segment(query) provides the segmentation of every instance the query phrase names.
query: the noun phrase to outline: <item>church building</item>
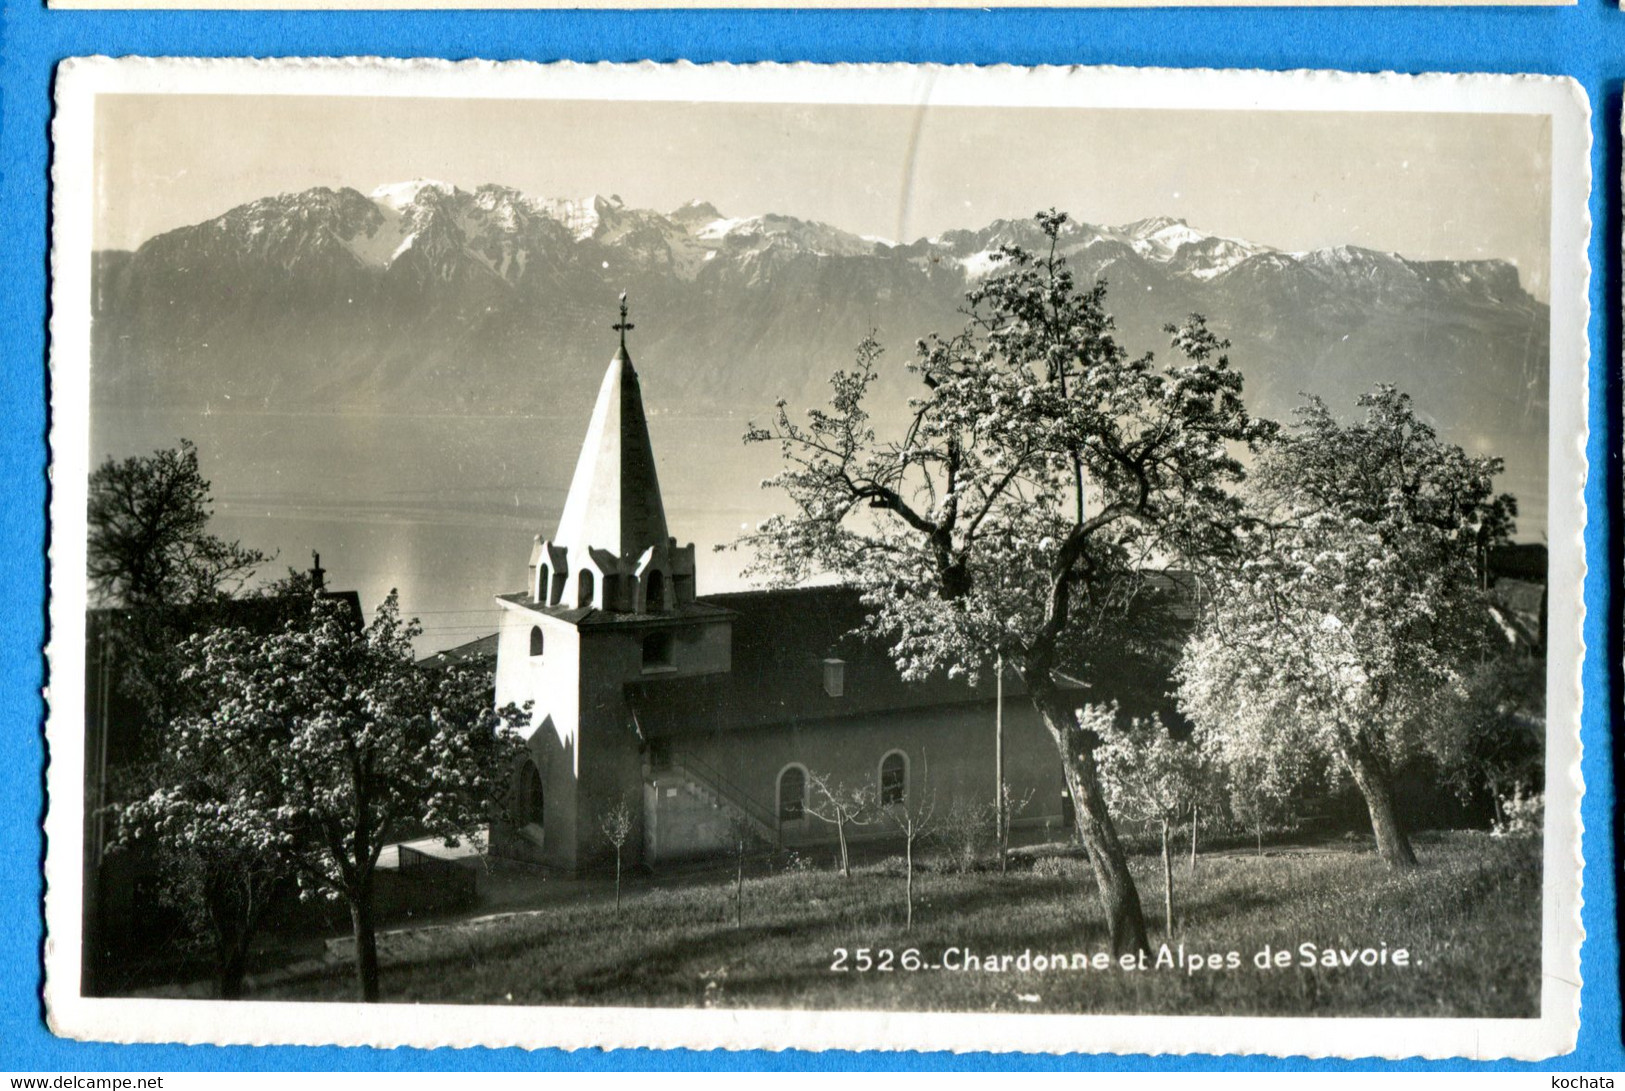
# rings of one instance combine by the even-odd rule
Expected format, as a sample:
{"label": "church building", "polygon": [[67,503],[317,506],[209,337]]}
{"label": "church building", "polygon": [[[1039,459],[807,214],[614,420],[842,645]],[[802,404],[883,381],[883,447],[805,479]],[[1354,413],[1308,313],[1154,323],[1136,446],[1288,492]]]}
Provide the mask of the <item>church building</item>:
{"label": "church building", "polygon": [[[815,777],[848,790],[867,787],[881,804],[894,805],[930,793],[940,814],[959,802],[991,808],[995,802],[997,747],[994,687],[941,679],[906,683],[879,641],[860,634],[865,612],[854,590],[827,586],[701,596],[693,544],[679,545],[668,529],[638,376],[626,346],[627,324],[623,296],[620,345],[604,375],[556,532],[534,542],[524,590],[497,596],[502,609],[495,680],[497,704],[532,702],[528,758],[518,772],[507,809],[515,822],[493,824],[493,852],[573,872],[613,853],[602,831],[603,817],[623,803],[634,817],[627,858],[650,865],[729,852],[739,823],[763,844],[802,850],[835,842],[835,827],[819,819]],[[1029,799],[1014,826],[1045,826],[1064,837],[1071,813],[1054,746],[1018,685],[1005,686],[1002,747],[1005,775],[1017,799]],[[859,837],[896,836],[895,826],[881,820],[853,831]]]}

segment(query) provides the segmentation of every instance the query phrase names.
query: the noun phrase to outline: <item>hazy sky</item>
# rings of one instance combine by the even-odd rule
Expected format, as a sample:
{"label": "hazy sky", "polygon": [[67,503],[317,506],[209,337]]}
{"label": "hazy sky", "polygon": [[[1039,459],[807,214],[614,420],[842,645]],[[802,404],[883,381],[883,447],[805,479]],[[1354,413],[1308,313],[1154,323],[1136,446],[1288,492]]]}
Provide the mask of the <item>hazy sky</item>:
{"label": "hazy sky", "polygon": [[494,181],[540,196],[619,195],[630,205],[667,211],[692,198],[712,201],[726,216],[778,212],[828,222],[853,232],[903,241],[1055,206],[1089,222],[1117,224],[1152,215],[1180,216],[1199,229],[1293,250],[1348,243],[1424,258],[1500,258],[1516,262],[1530,291],[1545,300],[1549,259],[1550,131],[1546,117],[1522,115],[991,108],[258,96],[107,96],[97,101],[98,247],[131,248],[160,231],[204,220],[257,197],[322,185],[369,191],[380,184],[428,176],[469,188]]}

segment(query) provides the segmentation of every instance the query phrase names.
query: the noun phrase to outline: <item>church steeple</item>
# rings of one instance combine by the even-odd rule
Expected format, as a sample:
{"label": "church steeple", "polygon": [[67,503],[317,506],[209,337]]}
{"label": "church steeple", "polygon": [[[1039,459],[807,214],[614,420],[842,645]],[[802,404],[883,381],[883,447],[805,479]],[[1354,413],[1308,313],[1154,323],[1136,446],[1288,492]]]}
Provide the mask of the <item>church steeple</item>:
{"label": "church steeple", "polygon": [[623,561],[633,561],[651,546],[667,544],[668,531],[638,378],[626,346],[626,333],[634,327],[627,319],[626,295],[621,295],[621,321],[612,327],[621,335],[620,345],[605,374],[573,476],[554,543],[584,557],[589,548],[609,551]]}
{"label": "church steeple", "polygon": [[620,344],[604,375],[555,536],[547,540],[538,535],[530,558],[530,601],[545,606],[661,615],[695,600],[694,546],[679,546],[669,535],[639,382],[626,345],[626,335],[632,329],[624,291],[620,298],[620,321],[611,327],[620,335]]}

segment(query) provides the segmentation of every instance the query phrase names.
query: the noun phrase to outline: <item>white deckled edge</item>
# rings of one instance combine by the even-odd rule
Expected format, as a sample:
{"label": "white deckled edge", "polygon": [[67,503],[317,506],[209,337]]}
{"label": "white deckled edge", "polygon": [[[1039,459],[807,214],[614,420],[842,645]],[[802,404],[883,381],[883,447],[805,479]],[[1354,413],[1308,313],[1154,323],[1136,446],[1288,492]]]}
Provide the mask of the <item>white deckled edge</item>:
{"label": "white deckled edge", "polygon": [[[1581,737],[1586,443],[1588,430],[1590,110],[1582,87],[1567,78],[1501,75],[1420,75],[1012,66],[598,64],[319,58],[281,60],[95,57],[66,60],[58,69],[52,162],[51,497],[49,709],[66,711],[64,724],[48,719],[50,805],[46,818],[46,1003],[51,1029],[67,1037],[123,1042],[617,1048],[828,1049],[1269,1054],[1310,1057],[1542,1059],[1574,1049],[1579,1021],[1581,919]],[[1548,756],[1568,777],[1549,778],[1544,848],[1542,1017],[1538,1019],[1272,1018],[501,1007],[129,1000],[79,996],[79,908],[83,807],[57,804],[81,799],[86,482],[94,100],[99,93],[218,93],[228,86],[233,93],[878,103],[1038,107],[1427,111],[1547,113],[1553,120],[1551,467],[1550,524],[1573,531],[1553,538],[1548,583],[1571,593],[1548,597],[1551,616],[1548,675]]]}

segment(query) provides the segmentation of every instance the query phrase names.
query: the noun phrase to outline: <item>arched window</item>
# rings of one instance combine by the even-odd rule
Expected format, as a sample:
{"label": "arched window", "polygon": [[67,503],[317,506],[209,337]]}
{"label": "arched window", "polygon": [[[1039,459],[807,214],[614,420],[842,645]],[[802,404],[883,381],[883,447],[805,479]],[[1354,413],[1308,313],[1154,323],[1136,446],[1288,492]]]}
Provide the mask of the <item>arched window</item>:
{"label": "arched window", "polygon": [[578,579],[577,608],[592,607],[595,588],[595,579],[593,573],[587,569],[581,569]]}
{"label": "arched window", "polygon": [[665,606],[664,577],[661,570],[655,569],[648,572],[646,579],[646,612],[658,612],[664,610]]}
{"label": "arched window", "polygon": [[516,810],[516,817],[519,825],[544,825],[544,798],[542,781],[535,762],[527,760],[521,769]]}
{"label": "arched window", "polygon": [[780,775],[778,785],[778,819],[780,823],[793,822],[802,820],[805,814],[806,800],[806,772],[800,765],[792,765],[785,768]]}
{"label": "arched window", "polygon": [[544,636],[540,627],[536,626],[531,629],[529,637],[529,653],[531,657],[539,657],[543,655],[544,645]]}
{"label": "arched window", "polygon": [[884,756],[880,764],[879,788],[881,806],[887,806],[905,803],[907,792],[907,759],[901,751],[892,751]]}
{"label": "arched window", "polygon": [[539,568],[535,598],[544,605],[552,605],[550,595],[552,588],[552,580],[551,569],[549,565],[544,564]]}

